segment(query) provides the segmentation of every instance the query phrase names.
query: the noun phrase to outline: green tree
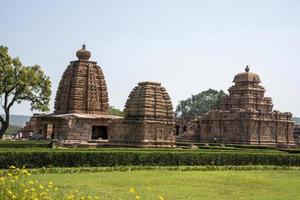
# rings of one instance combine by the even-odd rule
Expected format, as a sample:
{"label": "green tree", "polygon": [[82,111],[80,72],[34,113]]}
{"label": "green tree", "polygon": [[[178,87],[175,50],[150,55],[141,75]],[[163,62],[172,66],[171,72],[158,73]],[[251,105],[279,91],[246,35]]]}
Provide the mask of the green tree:
{"label": "green tree", "polygon": [[29,66],[24,66],[18,58],[11,58],[8,53],[8,48],[0,45],[0,103],[4,111],[5,117],[0,116],[0,140],[9,126],[10,114],[11,107],[16,103],[20,103],[23,101],[29,101],[31,106],[31,110],[49,111],[49,104],[51,93],[51,83],[50,78],[46,76],[39,65]]}
{"label": "green tree", "polygon": [[110,115],[119,116],[124,116],[124,112],[118,109],[113,106],[109,106],[109,113]]}
{"label": "green tree", "polygon": [[176,116],[187,117],[193,117],[200,116],[211,110],[216,109],[220,109],[221,97],[225,95],[224,91],[222,90],[218,91],[213,89],[209,89],[207,90],[192,96],[185,100],[181,100],[176,108]]}

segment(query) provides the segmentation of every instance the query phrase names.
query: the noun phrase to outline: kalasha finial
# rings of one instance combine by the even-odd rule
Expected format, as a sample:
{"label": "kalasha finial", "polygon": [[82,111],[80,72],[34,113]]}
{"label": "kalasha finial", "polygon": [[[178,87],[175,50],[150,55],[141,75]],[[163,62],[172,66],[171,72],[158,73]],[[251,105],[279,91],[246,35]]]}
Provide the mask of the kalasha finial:
{"label": "kalasha finial", "polygon": [[250,71],[250,69],[248,65],[246,65],[245,71],[248,72]]}
{"label": "kalasha finial", "polygon": [[91,52],[87,50],[86,51],[86,46],[87,45],[83,44],[81,49],[80,49],[76,52],[76,56],[77,56],[79,60],[89,60],[90,56],[91,56]]}

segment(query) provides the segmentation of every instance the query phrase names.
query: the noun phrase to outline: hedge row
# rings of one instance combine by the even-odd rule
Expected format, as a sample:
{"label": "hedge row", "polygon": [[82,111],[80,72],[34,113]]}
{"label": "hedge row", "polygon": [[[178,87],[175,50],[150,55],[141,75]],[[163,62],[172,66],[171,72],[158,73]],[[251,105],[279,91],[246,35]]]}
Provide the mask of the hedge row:
{"label": "hedge row", "polygon": [[176,142],[176,145],[179,146],[187,146],[192,145],[190,144],[196,145],[200,148],[233,148],[250,149],[259,149],[272,150],[276,150],[276,147],[270,146],[251,145],[243,144],[233,144],[215,143],[206,143],[188,142]]}
{"label": "hedge row", "polygon": [[0,152],[0,168],[6,168],[12,165],[17,166],[26,166],[30,168],[39,167],[94,167],[117,166],[185,166],[208,165],[215,165],[219,166],[230,165],[264,165],[287,166],[300,166],[300,154],[268,154],[242,153],[204,152],[173,152],[167,151],[155,152],[127,151],[129,152],[99,151],[65,151],[67,152],[59,151],[41,151],[29,152]]}
{"label": "hedge row", "polygon": [[0,141],[0,148],[47,148],[51,147],[51,141],[44,140],[38,141],[34,140],[24,141],[7,141],[3,140],[5,141]]}
{"label": "hedge row", "polygon": [[[208,165],[203,166],[125,166],[103,167],[60,167],[42,168],[38,168],[30,169],[30,173],[35,174],[61,174],[70,173],[68,174],[75,173],[87,173],[85,172],[93,173],[102,172],[123,171],[125,172],[130,171],[164,171],[162,170],[169,171],[214,171],[229,170],[233,171],[266,170],[299,170],[300,172],[300,167],[294,166],[281,166],[259,165],[252,165],[234,166],[228,165],[224,166]],[[0,172],[1,174],[1,169]]]}

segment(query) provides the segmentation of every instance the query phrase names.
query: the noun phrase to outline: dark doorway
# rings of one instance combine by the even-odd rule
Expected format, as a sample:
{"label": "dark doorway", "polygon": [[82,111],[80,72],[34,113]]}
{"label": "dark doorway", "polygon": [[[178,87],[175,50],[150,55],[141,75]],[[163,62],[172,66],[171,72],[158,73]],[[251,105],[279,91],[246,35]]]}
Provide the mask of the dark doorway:
{"label": "dark doorway", "polygon": [[108,139],[108,131],[107,126],[92,126],[92,139]]}
{"label": "dark doorway", "polygon": [[179,131],[180,127],[179,125],[175,125],[176,133],[176,135],[179,135]]}

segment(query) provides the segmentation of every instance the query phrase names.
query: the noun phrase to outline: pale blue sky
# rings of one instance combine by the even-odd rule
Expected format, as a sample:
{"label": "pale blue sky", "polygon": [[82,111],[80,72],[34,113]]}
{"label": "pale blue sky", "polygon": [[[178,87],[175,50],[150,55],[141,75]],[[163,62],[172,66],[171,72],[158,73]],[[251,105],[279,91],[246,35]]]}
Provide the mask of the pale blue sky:
{"label": "pale blue sky", "polygon": [[[179,100],[185,99],[191,95],[210,88],[227,90],[231,85],[235,74],[243,71],[246,64],[250,64],[251,71],[258,73],[267,91],[266,95],[273,97],[274,109],[292,112],[296,117],[300,115],[300,0],[252,0],[246,1],[238,0],[234,1],[168,0],[123,0],[91,1],[43,0],[27,1],[0,0],[0,44],[8,46],[11,56],[19,56],[25,65],[39,64],[51,78],[53,86],[53,92],[51,105],[53,109],[54,98],[61,75],[71,60],[76,60],[75,53],[84,42],[92,53],[92,60],[96,61],[101,65],[108,85],[110,104],[122,109],[131,90],[138,82],[146,80],[159,81],[165,86],[171,97],[175,108]],[[28,103],[24,103],[14,107],[13,114],[31,114]]]}

